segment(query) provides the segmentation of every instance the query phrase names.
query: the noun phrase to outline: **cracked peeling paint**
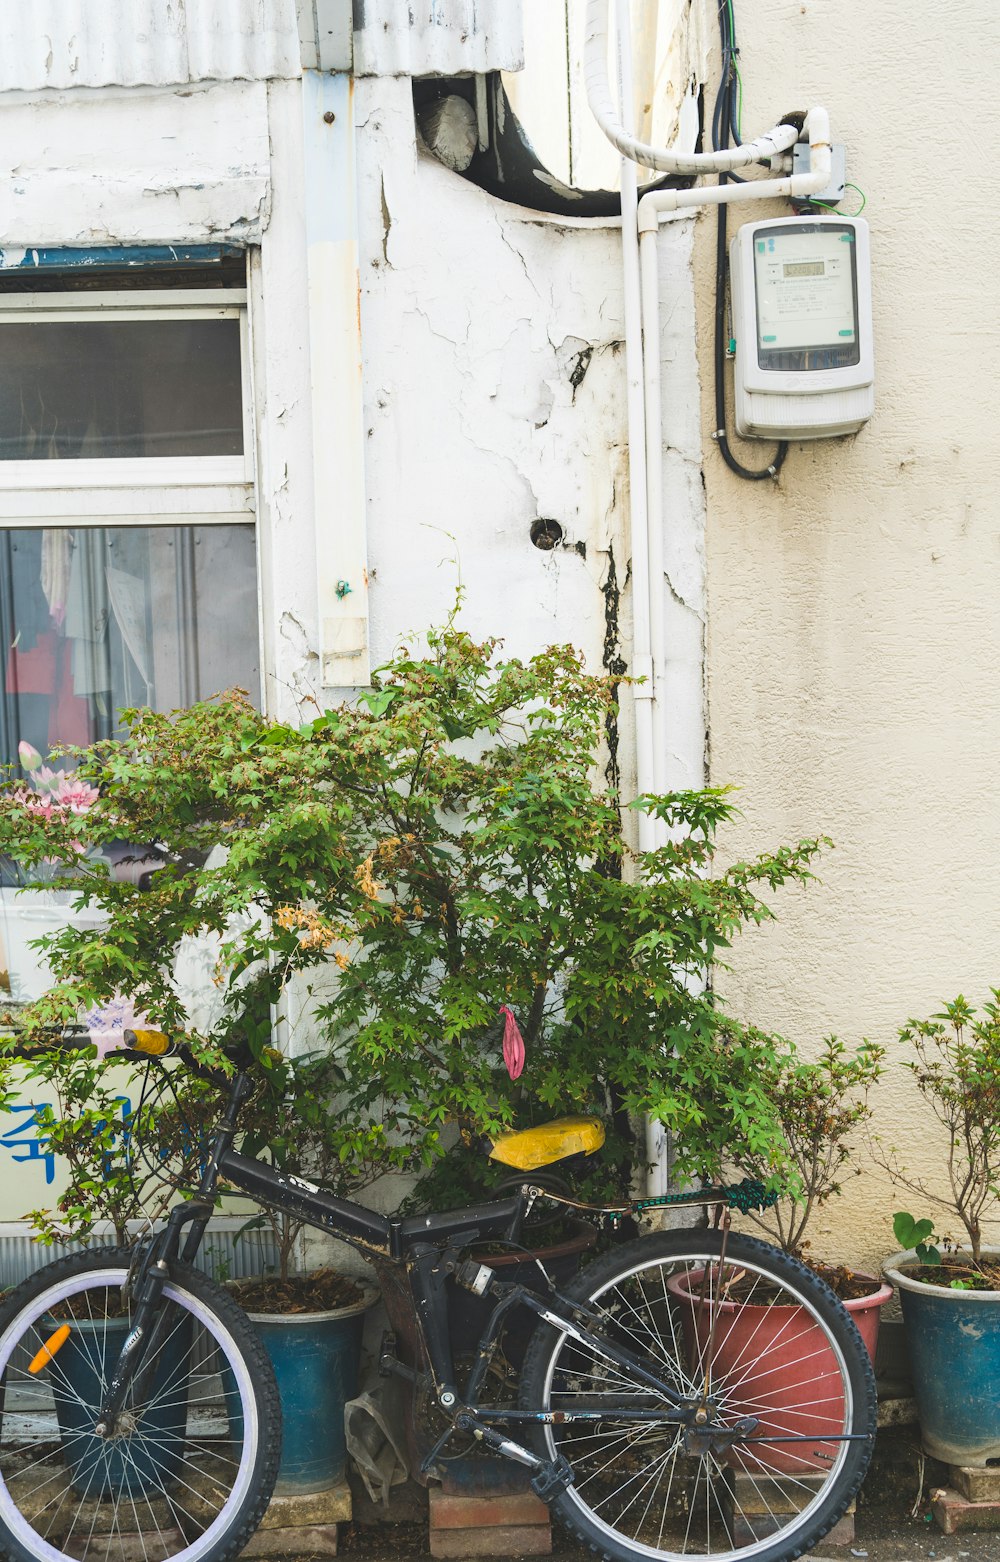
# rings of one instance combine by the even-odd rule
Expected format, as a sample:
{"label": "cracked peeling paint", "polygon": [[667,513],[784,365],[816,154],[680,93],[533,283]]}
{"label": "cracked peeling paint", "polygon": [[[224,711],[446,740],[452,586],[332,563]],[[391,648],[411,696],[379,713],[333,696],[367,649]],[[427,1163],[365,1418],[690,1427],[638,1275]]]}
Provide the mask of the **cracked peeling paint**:
{"label": "cracked peeling paint", "polygon": [[959,1323],[959,1332],[966,1337],[973,1340],[981,1340],[985,1335],[985,1330],[971,1320],[964,1320]]}
{"label": "cracked peeling paint", "polygon": [[[612,681],[612,691],[616,703],[620,682],[627,672],[627,663],[622,651],[620,616],[622,590],[618,583],[617,566],[613,545],[606,549],[607,569],[600,589],[604,602],[604,634],[602,652],[602,664]],[[605,721],[605,734],[608,750],[605,773],[610,790],[618,796],[621,789],[620,738],[617,708],[615,703],[609,709]]]}
{"label": "cracked peeling paint", "polygon": [[392,224],[392,220],[385,193],[385,180],[383,175],[380,181],[380,202],[383,228],[382,247],[383,263],[388,266],[391,264],[388,254],[388,243]]}
{"label": "cracked peeling paint", "polygon": [[295,612],[284,610],[279,618],[279,636],[288,654],[282,658],[284,680],[298,713],[317,705],[316,692],[320,682],[320,657],[301,619]]}
{"label": "cracked peeling paint", "polygon": [[706,613],[703,605],[695,605],[688,601],[675,587],[669,570],[664,570],[664,577],[665,583],[672,599],[676,605],[689,614],[704,626],[706,622]]}

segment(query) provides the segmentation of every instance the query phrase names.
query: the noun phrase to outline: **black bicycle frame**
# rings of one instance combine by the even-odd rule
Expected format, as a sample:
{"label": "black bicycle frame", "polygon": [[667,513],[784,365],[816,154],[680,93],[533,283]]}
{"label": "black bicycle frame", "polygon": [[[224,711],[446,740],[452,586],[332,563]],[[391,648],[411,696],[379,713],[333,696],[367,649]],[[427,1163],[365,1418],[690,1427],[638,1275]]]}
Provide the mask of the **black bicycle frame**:
{"label": "black bicycle frame", "polygon": [[[213,1210],[220,1179],[252,1198],[341,1239],[371,1257],[403,1265],[407,1270],[419,1329],[439,1404],[454,1415],[454,1425],[471,1429],[490,1447],[533,1468],[539,1492],[568,1480],[564,1460],[552,1465],[491,1429],[494,1424],[595,1419],[600,1412],[585,1408],[555,1412],[530,1412],[479,1404],[478,1396],[508,1311],[522,1305],[630,1374],[659,1397],[659,1407],[622,1411],[624,1419],[695,1424],[696,1410],[630,1352],[593,1327],[600,1319],[553,1290],[542,1298],[526,1286],[499,1281],[486,1266],[464,1264],[461,1251],[480,1238],[519,1235],[521,1222],[532,1198],[529,1182],[509,1198],[441,1214],[427,1214],[398,1219],[385,1217],[233,1149],[240,1108],[252,1088],[249,1075],[241,1069],[232,1080],[226,1106],[210,1147],[196,1194],[172,1210],[165,1229],[148,1246],[134,1283],[134,1319],[102,1406],[100,1427],[111,1431],[131,1386],[138,1402],[158,1345],[170,1327],[170,1308],[160,1304],[172,1259],[190,1262],[196,1254]],[[460,1403],[448,1325],[448,1284],[470,1268],[496,1302],[479,1345],[479,1355]],[[397,1364],[405,1377],[417,1375]]]}
{"label": "black bicycle frame", "polygon": [[[471,1431],[483,1445],[530,1468],[532,1488],[546,1500],[573,1481],[572,1467],[562,1455],[547,1461],[500,1431],[496,1427],[595,1421],[607,1417],[607,1408],[581,1405],[536,1412],[478,1402],[508,1312],[519,1305],[595,1353],[656,1397],[650,1406],[615,1406],[615,1420],[678,1425],[696,1452],[702,1440],[715,1451],[737,1442],[799,1442],[797,1437],[753,1437],[760,1420],[750,1415],[727,1427],[705,1425],[710,1415],[699,1394],[681,1395],[633,1352],[605,1333],[601,1315],[550,1287],[541,1295],[526,1285],[500,1281],[489,1266],[463,1258],[463,1251],[484,1236],[518,1241],[522,1220],[538,1192],[527,1182],[509,1198],[445,1213],[388,1218],[233,1149],[241,1105],[253,1088],[249,1074],[242,1067],[235,1075],[194,1196],[172,1210],[164,1230],[149,1241],[133,1276],[134,1318],[104,1399],[96,1432],[113,1437],[130,1386],[134,1403],[141,1403],[157,1349],[170,1330],[172,1307],[162,1301],[172,1259],[194,1259],[211,1216],[220,1179],[252,1198],[344,1240],[371,1258],[406,1268],[419,1331],[435,1395],[451,1422],[422,1464],[426,1473],[455,1430]],[[458,1394],[449,1330],[448,1282],[460,1284],[496,1302],[478,1345],[477,1357],[461,1399]],[[384,1353],[379,1366],[417,1382],[422,1374]],[[828,1441],[851,1441],[868,1434],[844,1434]]]}

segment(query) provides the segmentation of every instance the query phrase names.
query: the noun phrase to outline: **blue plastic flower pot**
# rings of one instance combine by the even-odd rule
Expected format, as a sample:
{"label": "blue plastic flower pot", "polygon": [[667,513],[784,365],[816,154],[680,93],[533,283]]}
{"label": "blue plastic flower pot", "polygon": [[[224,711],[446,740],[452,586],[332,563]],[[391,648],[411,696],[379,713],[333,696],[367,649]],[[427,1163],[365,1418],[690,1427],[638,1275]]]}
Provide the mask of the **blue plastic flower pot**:
{"label": "blue plastic flower pot", "polygon": [[980,1467],[1000,1457],[1000,1396],[996,1390],[1000,1377],[1000,1291],[963,1291],[917,1281],[906,1270],[918,1263],[914,1252],[896,1254],[885,1267],[886,1277],[899,1289],[923,1445],[926,1453],[950,1465]]}
{"label": "blue plastic flower pot", "polygon": [[[275,1492],[286,1496],[326,1490],[342,1481],[346,1462],[344,1407],[357,1394],[364,1316],[378,1297],[370,1290],[359,1303],[326,1312],[283,1316],[249,1314],[260,1334],[273,1365],[281,1399],[283,1426],[282,1455]],[[227,1387],[231,1433],[240,1436],[239,1414],[232,1391]]]}

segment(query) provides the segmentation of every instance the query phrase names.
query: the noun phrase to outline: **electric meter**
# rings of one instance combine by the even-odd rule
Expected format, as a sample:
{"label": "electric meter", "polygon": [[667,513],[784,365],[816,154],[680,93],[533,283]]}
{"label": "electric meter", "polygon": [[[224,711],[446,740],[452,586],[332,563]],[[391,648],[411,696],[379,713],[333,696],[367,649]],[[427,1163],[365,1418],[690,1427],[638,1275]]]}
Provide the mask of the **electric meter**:
{"label": "electric meter", "polygon": [[869,242],[869,228],[862,219],[836,216],[794,217],[749,223],[738,229],[729,251],[735,347],[735,417],[740,436],[785,440],[808,440],[855,432],[871,416],[874,407]]}

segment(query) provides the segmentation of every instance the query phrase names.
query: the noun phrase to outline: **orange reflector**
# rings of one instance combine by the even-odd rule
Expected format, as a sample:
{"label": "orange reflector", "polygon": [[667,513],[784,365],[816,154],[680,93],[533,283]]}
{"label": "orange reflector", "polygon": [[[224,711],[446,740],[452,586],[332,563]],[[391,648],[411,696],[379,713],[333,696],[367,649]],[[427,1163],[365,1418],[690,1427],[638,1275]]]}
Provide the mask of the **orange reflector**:
{"label": "orange reflector", "polygon": [[161,1056],[169,1052],[171,1044],[170,1039],[165,1033],[155,1030],[144,1030],[126,1030],[123,1035],[127,1045],[133,1049],[154,1056]]}
{"label": "orange reflector", "polygon": [[68,1323],[60,1326],[34,1356],[28,1368],[29,1373],[36,1374],[49,1364],[70,1335],[71,1328]]}

